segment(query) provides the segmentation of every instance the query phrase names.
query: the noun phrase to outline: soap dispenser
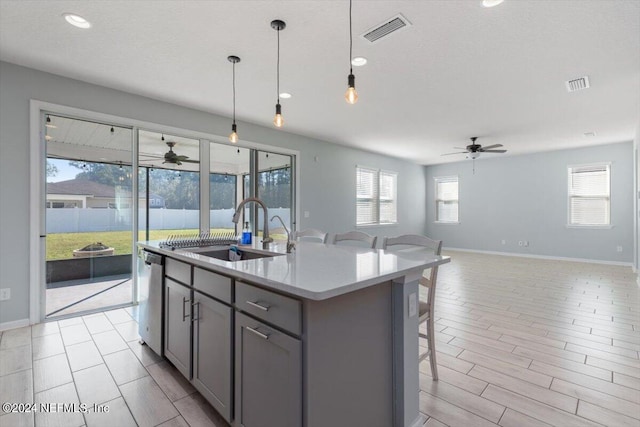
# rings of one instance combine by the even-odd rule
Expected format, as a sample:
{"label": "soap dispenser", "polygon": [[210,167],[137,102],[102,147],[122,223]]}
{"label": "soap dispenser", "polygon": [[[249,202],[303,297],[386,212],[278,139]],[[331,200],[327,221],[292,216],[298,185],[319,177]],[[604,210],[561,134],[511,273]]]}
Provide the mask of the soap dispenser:
{"label": "soap dispenser", "polygon": [[251,230],[249,226],[249,222],[245,222],[244,229],[243,227],[242,235],[241,244],[246,245],[250,245],[252,242],[252,235]]}

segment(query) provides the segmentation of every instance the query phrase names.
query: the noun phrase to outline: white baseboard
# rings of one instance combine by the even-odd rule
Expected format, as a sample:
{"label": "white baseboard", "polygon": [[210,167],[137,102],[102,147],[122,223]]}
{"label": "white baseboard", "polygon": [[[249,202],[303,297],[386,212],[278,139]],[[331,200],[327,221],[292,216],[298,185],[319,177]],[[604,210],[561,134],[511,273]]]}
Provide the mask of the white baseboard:
{"label": "white baseboard", "polygon": [[587,259],[581,258],[576,258],[553,256],[542,255],[521,253],[503,252],[483,250],[468,249],[464,248],[443,247],[443,250],[465,252],[486,254],[506,256],[529,258],[542,259],[566,261],[612,265],[628,267],[633,268],[633,262],[625,262],[602,260]]}
{"label": "white baseboard", "polygon": [[1,331],[18,328],[31,325],[29,319],[21,319],[19,320],[18,320],[7,322],[0,323],[0,331]]}

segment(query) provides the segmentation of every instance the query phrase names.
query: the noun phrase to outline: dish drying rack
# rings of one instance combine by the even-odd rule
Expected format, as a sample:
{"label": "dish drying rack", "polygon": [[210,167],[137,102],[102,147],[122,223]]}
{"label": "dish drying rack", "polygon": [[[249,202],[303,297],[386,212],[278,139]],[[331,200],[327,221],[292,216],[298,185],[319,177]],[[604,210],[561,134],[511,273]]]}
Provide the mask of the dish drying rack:
{"label": "dish drying rack", "polygon": [[164,241],[159,244],[161,248],[167,248],[172,250],[182,248],[213,246],[229,245],[237,243],[237,238],[234,231],[227,232],[208,233],[190,234],[183,234],[171,235]]}

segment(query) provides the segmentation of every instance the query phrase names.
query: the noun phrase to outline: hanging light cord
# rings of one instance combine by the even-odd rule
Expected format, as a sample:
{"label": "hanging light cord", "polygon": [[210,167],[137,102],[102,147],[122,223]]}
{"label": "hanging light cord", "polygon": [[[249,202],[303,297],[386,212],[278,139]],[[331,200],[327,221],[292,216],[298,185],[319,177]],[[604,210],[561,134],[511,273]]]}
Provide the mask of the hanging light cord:
{"label": "hanging light cord", "polygon": [[233,123],[235,126],[236,122],[236,118],[235,120],[236,114],[236,97],[235,76],[235,62],[232,63],[233,75],[232,79],[233,95]]}
{"label": "hanging light cord", "polygon": [[353,74],[352,67],[352,43],[353,45],[352,38],[352,0],[350,0],[349,11],[349,18],[350,38],[349,61],[350,67],[350,74]]}
{"label": "hanging light cord", "polygon": [[280,28],[278,28],[277,31],[277,104],[279,104],[279,93],[280,95],[279,88],[279,73],[280,53],[280,41],[279,36]]}

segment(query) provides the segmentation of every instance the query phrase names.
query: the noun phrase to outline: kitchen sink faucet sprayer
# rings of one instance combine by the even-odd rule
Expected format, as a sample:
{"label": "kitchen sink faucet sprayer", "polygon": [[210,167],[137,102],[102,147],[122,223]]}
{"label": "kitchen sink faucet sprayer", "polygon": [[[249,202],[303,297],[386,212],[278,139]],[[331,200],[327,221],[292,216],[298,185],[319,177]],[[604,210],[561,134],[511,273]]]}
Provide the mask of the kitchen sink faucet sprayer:
{"label": "kitchen sink faucet sprayer", "polygon": [[254,202],[260,204],[263,209],[264,218],[263,221],[263,236],[262,241],[263,245],[263,249],[269,249],[269,243],[273,243],[273,239],[269,237],[268,216],[268,210],[266,205],[263,201],[258,198],[254,197],[250,197],[241,201],[238,206],[232,220],[234,224],[238,223],[242,209],[244,205],[250,202]]}

